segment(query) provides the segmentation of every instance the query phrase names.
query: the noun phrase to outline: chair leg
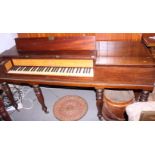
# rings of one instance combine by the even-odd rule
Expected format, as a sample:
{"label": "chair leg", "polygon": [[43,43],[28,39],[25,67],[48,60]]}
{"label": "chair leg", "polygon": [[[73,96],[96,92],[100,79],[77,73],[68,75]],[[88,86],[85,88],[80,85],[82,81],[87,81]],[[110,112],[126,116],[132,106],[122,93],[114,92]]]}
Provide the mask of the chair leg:
{"label": "chair leg", "polygon": [[147,91],[142,91],[139,98],[139,102],[147,102],[148,101],[149,93],[151,92]]}
{"label": "chair leg", "polygon": [[[2,98],[2,96],[0,93],[0,114],[3,120],[7,121],[11,121],[11,119],[8,113],[5,108]],[[1,94],[2,92],[3,91],[0,92]]]}

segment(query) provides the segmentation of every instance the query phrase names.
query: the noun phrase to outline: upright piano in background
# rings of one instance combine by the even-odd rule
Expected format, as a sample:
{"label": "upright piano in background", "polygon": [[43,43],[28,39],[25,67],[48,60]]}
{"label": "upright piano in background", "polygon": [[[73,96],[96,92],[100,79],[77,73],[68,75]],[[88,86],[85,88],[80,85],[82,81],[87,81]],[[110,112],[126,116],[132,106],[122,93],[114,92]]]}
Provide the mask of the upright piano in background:
{"label": "upright piano in background", "polygon": [[43,111],[47,112],[47,108],[44,102],[43,95],[39,86],[52,86],[88,88],[94,89],[96,92],[96,103],[98,111],[97,116],[101,121],[103,117],[102,112],[104,89],[108,88],[113,89],[123,89],[142,90],[139,100],[142,101],[146,101],[150,91],[153,90],[155,79],[155,60],[146,46],[142,42],[126,41],[96,41],[95,36],[83,36],[79,37],[57,37],[35,38],[16,38],[16,46],[4,52],[0,56],[1,60],[0,67],[0,79],[1,87],[17,110],[18,108],[14,100],[8,84],[28,84],[32,86],[37,97],[42,107]]}

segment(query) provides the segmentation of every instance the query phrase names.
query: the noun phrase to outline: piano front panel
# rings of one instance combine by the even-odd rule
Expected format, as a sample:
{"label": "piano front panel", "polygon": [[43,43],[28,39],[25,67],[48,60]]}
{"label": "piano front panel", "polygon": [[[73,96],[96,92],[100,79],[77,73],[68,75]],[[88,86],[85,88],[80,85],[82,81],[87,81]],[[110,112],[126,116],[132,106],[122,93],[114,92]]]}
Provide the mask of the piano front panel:
{"label": "piano front panel", "polygon": [[71,59],[12,59],[13,64],[16,66],[54,66],[69,67],[93,67],[93,60],[85,60],[79,59],[75,60]]}

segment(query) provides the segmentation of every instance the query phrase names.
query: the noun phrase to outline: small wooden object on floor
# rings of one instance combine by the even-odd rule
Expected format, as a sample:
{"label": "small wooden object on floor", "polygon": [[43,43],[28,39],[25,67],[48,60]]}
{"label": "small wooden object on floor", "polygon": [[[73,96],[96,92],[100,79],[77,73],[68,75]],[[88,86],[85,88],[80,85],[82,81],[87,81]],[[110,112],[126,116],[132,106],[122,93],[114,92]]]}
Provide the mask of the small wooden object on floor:
{"label": "small wooden object on floor", "polygon": [[105,90],[104,93],[104,103],[102,111],[104,119],[109,120],[118,120],[122,121],[125,120],[125,107],[130,104],[132,104],[134,101],[134,95],[133,91],[121,90]]}

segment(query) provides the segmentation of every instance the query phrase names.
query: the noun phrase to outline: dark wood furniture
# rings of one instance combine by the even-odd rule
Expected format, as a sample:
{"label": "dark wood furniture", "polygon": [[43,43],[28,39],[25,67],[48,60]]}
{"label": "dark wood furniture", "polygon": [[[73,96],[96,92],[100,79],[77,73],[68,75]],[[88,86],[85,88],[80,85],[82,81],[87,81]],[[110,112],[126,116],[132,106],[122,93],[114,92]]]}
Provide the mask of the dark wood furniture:
{"label": "dark wood furniture", "polygon": [[140,115],[140,119],[138,120],[143,121],[155,121],[155,111],[142,111]]}
{"label": "dark wood furniture", "polygon": [[[100,41],[96,42],[92,38],[91,43],[89,42],[84,44],[87,46],[86,55],[82,53],[77,52],[78,58],[75,53],[78,50],[69,49],[69,55],[67,50],[62,49],[62,54],[56,57],[55,52],[53,57],[53,51],[47,49],[44,51],[41,50],[41,54],[34,50],[32,53],[28,52],[19,52],[16,47],[11,48],[13,49],[8,50],[1,54],[2,61],[0,67],[0,71],[1,73],[0,78],[0,82],[4,90],[8,95],[12,103],[16,108],[16,104],[13,99],[10,91],[7,84],[11,83],[16,84],[28,84],[32,86],[40,103],[42,107],[43,111],[48,112],[46,106],[44,102],[43,95],[39,87],[40,85],[59,86],[68,87],[91,88],[96,91],[96,103],[98,111],[98,117],[101,121],[103,119],[102,110],[103,104],[104,90],[105,88],[116,89],[126,89],[143,90],[139,100],[146,101],[148,96],[149,92],[153,90],[155,79],[155,61],[150,52],[141,42],[113,41]],[[38,59],[53,58],[60,59],[67,58],[66,55],[69,56],[68,59],[92,59],[94,64],[93,66],[94,72],[94,77],[82,77],[48,76],[40,75],[8,74],[6,68],[4,67],[7,61],[16,58],[21,59]],[[89,49],[87,45],[94,45],[95,42],[95,46]],[[18,42],[16,41],[17,45],[15,46],[19,47]],[[50,42],[53,39],[49,39]],[[69,41],[67,45],[69,47]],[[95,51],[97,52],[95,55]],[[90,53],[92,54],[90,57]],[[24,49],[21,50],[24,51]]]}
{"label": "dark wood furniture", "polygon": [[0,86],[0,115],[3,120],[7,121],[11,121],[11,119],[8,113],[5,108],[5,107],[3,103],[2,94],[3,92]]}
{"label": "dark wood furniture", "polygon": [[155,33],[147,33],[142,35],[142,40],[144,43],[149,49],[154,57],[155,57]]}

